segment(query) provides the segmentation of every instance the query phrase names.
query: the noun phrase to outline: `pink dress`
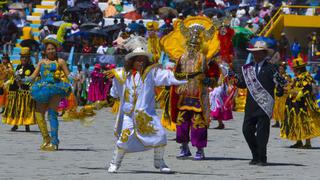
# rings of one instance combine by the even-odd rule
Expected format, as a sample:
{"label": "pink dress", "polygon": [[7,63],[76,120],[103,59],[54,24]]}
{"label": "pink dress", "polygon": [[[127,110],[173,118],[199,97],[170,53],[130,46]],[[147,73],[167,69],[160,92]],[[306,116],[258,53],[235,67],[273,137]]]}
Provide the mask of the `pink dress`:
{"label": "pink dress", "polygon": [[91,74],[91,82],[89,86],[88,96],[88,100],[91,102],[101,101],[104,100],[104,96],[103,92],[104,88],[104,74],[96,70],[94,70]]}
{"label": "pink dress", "polygon": [[215,88],[214,89],[214,90],[210,92],[209,96],[210,100],[210,104],[211,116],[214,120],[221,120],[225,121],[233,119],[232,111],[232,107],[230,106],[225,106],[225,103],[228,98],[228,92],[227,94],[228,89],[227,85],[225,83]]}
{"label": "pink dress", "polygon": [[104,99],[107,99],[110,93],[110,91],[112,84],[112,80],[111,79],[106,77],[104,80],[105,82],[104,81],[104,86],[103,95]]}

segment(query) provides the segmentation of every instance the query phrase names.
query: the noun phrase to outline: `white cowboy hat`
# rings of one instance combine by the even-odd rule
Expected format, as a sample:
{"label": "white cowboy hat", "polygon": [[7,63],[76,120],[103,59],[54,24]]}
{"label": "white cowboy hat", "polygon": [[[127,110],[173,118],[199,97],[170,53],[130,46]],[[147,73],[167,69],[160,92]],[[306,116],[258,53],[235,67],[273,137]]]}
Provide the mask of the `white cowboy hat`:
{"label": "white cowboy hat", "polygon": [[268,47],[267,43],[264,41],[256,41],[253,47],[251,48],[247,48],[247,50],[253,52],[257,51],[261,51],[266,50],[270,56],[271,55],[274,53],[274,50],[269,48]]}
{"label": "white cowboy hat", "polygon": [[140,47],[138,47],[135,49],[130,53],[125,56],[125,61],[127,61],[133,58],[133,57],[140,56],[144,56],[148,57],[148,59],[151,63],[152,59],[152,54],[148,53],[147,50],[147,49]]}

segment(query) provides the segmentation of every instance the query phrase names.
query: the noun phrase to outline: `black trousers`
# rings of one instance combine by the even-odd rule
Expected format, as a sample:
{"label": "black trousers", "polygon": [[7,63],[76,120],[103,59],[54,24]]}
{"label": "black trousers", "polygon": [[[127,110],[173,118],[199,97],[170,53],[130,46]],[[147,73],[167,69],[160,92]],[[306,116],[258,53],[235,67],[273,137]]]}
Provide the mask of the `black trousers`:
{"label": "black trousers", "polygon": [[269,137],[270,131],[270,121],[269,116],[266,115],[257,117],[249,118],[245,118],[244,122],[243,123],[243,133],[246,141],[251,151],[253,159],[254,160],[263,162],[267,162],[267,145]]}

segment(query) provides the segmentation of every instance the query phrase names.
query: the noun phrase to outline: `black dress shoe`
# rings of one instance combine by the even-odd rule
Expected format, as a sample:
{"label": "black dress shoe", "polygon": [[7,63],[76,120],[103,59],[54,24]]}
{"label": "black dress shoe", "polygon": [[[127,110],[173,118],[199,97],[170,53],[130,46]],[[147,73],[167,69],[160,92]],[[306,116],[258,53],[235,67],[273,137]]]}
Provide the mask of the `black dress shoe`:
{"label": "black dress shoe", "polygon": [[297,142],[289,147],[290,148],[302,148],[303,146],[302,142],[300,141]]}
{"label": "black dress shoe", "polygon": [[18,128],[18,126],[14,125],[11,129],[11,131],[16,131]]}
{"label": "black dress shoe", "polygon": [[255,165],[260,166],[267,166],[267,163],[265,162],[259,161],[261,162],[259,162]]}
{"label": "black dress shoe", "polygon": [[254,159],[250,161],[249,164],[250,165],[256,165],[260,162],[258,160],[254,160]]}
{"label": "black dress shoe", "polygon": [[25,131],[28,132],[30,132],[30,128],[29,125],[26,125],[25,127]]}

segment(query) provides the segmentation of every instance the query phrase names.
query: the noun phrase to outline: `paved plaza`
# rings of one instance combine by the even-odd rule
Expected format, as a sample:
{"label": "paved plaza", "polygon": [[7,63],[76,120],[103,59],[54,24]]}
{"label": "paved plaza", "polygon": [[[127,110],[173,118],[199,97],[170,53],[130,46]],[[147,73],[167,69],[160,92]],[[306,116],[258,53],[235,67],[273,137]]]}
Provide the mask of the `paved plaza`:
{"label": "paved plaza", "polygon": [[[209,139],[208,146],[205,150],[206,156],[206,160],[202,161],[193,161],[191,158],[186,160],[177,160],[175,156],[179,151],[179,146],[174,142],[175,134],[168,131],[168,143],[165,158],[167,163],[175,173],[173,174],[160,174],[153,166],[153,151],[129,154],[124,159],[122,166],[117,174],[108,174],[106,168],[113,155],[114,144],[113,129],[115,116],[110,113],[110,109],[103,109],[98,112],[94,123],[89,127],[84,127],[78,121],[72,122],[66,122],[60,121],[60,151],[56,152],[43,152],[39,150],[39,145],[43,141],[36,125],[31,127],[32,132],[28,133],[24,132],[24,127],[19,127],[18,132],[10,132],[11,127],[6,125],[1,125],[0,130],[0,179],[12,179],[25,180],[29,179],[38,180],[56,179],[63,180],[67,180],[71,179],[78,180],[86,179],[99,180],[113,179],[118,180],[123,179],[130,180],[187,179],[196,180],[213,179],[217,180],[230,179],[304,179],[320,179],[320,138],[314,139],[312,141],[314,148],[309,150],[287,148],[292,142],[279,139],[279,128],[272,128],[268,148],[268,158],[269,166],[265,167],[251,166],[248,163],[251,157],[250,153],[241,131],[243,117],[243,113],[234,113],[234,120],[226,123],[226,130],[217,130],[211,129],[218,124],[213,122],[209,131]],[[191,150],[195,154],[195,148]]]}

